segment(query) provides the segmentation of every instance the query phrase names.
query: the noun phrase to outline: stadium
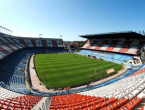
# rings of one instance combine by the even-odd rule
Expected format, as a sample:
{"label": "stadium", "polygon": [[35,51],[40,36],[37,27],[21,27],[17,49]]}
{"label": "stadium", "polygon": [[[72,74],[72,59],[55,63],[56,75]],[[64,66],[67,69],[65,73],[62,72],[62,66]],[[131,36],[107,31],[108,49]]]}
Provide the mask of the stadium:
{"label": "stadium", "polygon": [[0,91],[2,95],[1,100],[0,107],[1,109],[16,110],[38,110],[76,110],[80,109],[85,110],[114,110],[119,109],[124,110],[126,109],[131,110],[139,105],[141,106],[141,102],[144,101],[145,77],[144,71],[145,67],[144,63],[144,51],[145,37],[139,33],[133,32],[115,32],[113,33],[107,33],[87,35],[81,35],[80,37],[86,38],[86,40],[82,46],[80,51],[76,52],[71,52],[67,49],[64,50],[63,39],[47,38],[33,38],[19,37],[6,34],[0,32],[0,59],[1,57],[0,68],[0,86],[1,90]]}
{"label": "stadium", "polygon": [[145,15],[143,10],[145,10],[145,3],[143,0],[142,2],[130,0],[125,1],[121,0],[71,0],[1,0],[0,3],[0,110],[145,110],[145,33],[143,29],[145,28],[145,22],[144,24]]}

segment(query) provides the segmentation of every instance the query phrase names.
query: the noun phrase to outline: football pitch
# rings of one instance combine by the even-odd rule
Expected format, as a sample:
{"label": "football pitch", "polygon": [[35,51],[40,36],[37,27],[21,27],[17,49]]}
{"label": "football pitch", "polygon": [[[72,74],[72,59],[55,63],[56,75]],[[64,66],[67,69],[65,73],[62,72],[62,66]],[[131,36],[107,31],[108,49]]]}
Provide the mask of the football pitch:
{"label": "football pitch", "polygon": [[[35,60],[35,66],[37,73],[38,76],[42,83],[48,87],[54,88],[65,87],[79,84],[91,81],[96,79],[100,79],[100,78],[108,75],[110,75],[106,73],[106,70],[109,69],[114,68],[116,73],[118,71],[122,68],[123,65],[105,61],[97,59],[90,58],[76,54],[62,53],[55,53],[53,54],[36,54],[35,57],[34,62]],[[93,75],[93,78],[90,78],[91,75]],[[96,73],[95,71],[96,69]],[[112,74],[111,72],[110,74]]]}

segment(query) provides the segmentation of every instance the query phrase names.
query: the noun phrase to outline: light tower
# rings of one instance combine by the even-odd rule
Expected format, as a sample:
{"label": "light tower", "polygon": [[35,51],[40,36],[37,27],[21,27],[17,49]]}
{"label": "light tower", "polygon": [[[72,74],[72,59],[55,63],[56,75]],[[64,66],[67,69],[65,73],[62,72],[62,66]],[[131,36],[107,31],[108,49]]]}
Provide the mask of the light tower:
{"label": "light tower", "polygon": [[42,38],[42,34],[39,34],[39,38]]}
{"label": "light tower", "polygon": [[63,35],[59,35],[59,38],[63,38]]}
{"label": "light tower", "polygon": [[60,45],[62,45],[62,48],[64,46],[63,41],[63,35],[59,35],[59,39],[62,39],[62,43],[60,42],[59,41]]}
{"label": "light tower", "polygon": [[0,33],[2,33],[2,26],[0,26]]}

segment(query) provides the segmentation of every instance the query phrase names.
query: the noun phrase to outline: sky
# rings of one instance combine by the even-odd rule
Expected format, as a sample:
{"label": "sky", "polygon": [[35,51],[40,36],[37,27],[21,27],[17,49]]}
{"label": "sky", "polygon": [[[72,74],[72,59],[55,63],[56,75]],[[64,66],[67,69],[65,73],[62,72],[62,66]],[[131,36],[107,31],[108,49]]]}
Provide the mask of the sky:
{"label": "sky", "polygon": [[141,31],[145,29],[145,0],[0,0],[0,26],[2,26],[13,31],[13,36],[32,37],[38,37],[41,33],[43,38],[61,38],[65,41],[75,41],[77,40],[82,41],[87,40],[80,37],[81,35],[94,34],[111,32],[128,31]]}

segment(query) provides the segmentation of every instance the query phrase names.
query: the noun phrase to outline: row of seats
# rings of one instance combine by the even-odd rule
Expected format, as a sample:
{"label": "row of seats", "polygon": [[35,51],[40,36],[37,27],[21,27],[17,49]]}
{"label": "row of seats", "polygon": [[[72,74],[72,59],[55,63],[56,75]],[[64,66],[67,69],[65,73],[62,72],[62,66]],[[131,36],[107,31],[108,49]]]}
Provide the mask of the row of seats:
{"label": "row of seats", "polygon": [[83,92],[81,92],[77,94],[73,94],[58,96],[52,96],[51,102],[50,105],[50,110],[60,109],[61,110],[68,110],[70,109],[75,110],[79,109],[88,110],[114,110],[118,109],[123,110],[131,110],[137,106],[144,98],[145,94],[145,73],[141,73],[143,74],[140,74],[122,79],[116,82],[109,84],[109,85]]}
{"label": "row of seats", "polygon": [[4,82],[2,83],[0,83],[3,87],[7,87],[6,88],[16,92],[25,93],[25,92],[30,93],[30,92],[29,88],[28,90],[25,84],[25,72],[24,74],[25,65],[26,61],[30,54],[35,53],[39,53],[43,52],[47,53],[48,51],[48,53],[55,52],[68,52],[68,50],[62,49],[53,48],[55,49],[50,48],[52,49],[44,48],[46,49],[42,48],[28,48],[30,49],[26,48],[28,49],[23,49],[15,52],[4,59],[0,62],[0,81]]}
{"label": "row of seats", "polygon": [[1,87],[0,88],[0,95],[1,93],[0,100],[0,109],[3,110],[1,109],[7,110],[5,109],[10,110],[21,110],[19,109],[24,110],[22,109],[26,110],[29,110],[33,108],[43,97],[39,96],[26,95],[10,91]]}
{"label": "row of seats", "polygon": [[124,72],[116,77],[113,78],[108,80],[103,81],[100,83],[91,85],[91,86],[77,88],[69,89],[69,91],[67,90],[63,90],[62,94],[60,91],[53,92],[48,94],[53,95],[57,95],[58,94],[59,95],[71,93],[76,93],[84,91],[86,91],[99,88],[105,86],[107,86],[108,85],[116,82],[132,74],[141,68],[145,66],[143,65],[139,65],[141,66],[136,66],[130,69],[131,68],[128,69]]}
{"label": "row of seats", "polygon": [[30,39],[31,38],[26,39],[28,38],[22,38],[12,37],[8,37],[0,36],[0,59],[2,59],[11,53],[15,51],[23,48],[34,47],[64,47],[63,45],[63,41],[60,39],[49,39],[35,38],[36,39],[32,38]]}
{"label": "row of seats", "polygon": [[90,50],[82,50],[76,53],[79,53],[77,54],[85,55],[93,57],[100,59],[103,59],[108,61],[117,63],[124,64],[133,57],[131,55],[117,54],[106,52],[102,52]]}
{"label": "row of seats", "polygon": [[[56,109],[60,109],[65,110],[70,109],[77,110],[75,109],[93,110],[97,109],[104,110],[111,110],[109,109],[117,110],[115,109],[121,107],[122,110],[126,109],[130,109],[133,107],[137,106],[142,100],[145,92],[140,92],[142,93],[137,96],[139,97],[132,98],[135,96],[142,90],[145,88],[145,83],[144,85],[145,79],[144,81],[145,72],[144,74],[140,74],[136,76],[127,78],[119,81],[115,83],[108,85],[108,88],[107,86],[101,87],[104,89],[99,88],[97,88],[102,90],[96,91],[97,89],[92,90],[88,92],[83,92],[74,97],[70,95],[63,95],[63,99],[62,96],[54,96],[57,97],[59,97],[59,101],[58,98],[55,98],[54,102],[53,99],[53,97],[50,107],[50,109],[54,110]],[[120,97],[120,93],[115,90],[121,91],[123,93],[122,88],[125,92],[125,90],[129,90],[125,93],[128,94],[126,97],[123,94],[122,97],[124,98],[111,96],[112,95],[118,93]],[[26,102],[25,104],[24,102],[25,106],[23,106],[18,105],[18,106],[12,104],[13,103],[8,103],[11,101],[7,101],[4,103],[3,101],[2,104],[11,104],[11,105],[12,107],[9,107],[9,109],[13,107],[20,107],[21,109],[24,107],[26,110]],[[1,106],[2,108],[7,107],[7,105],[3,106]],[[29,108],[31,107],[32,109],[32,105],[30,104]],[[135,85],[133,89],[132,87],[131,86]],[[125,104],[126,103],[128,103],[124,106],[121,106]],[[132,91],[130,94],[129,94],[130,91]],[[100,95],[97,93],[101,93]],[[133,99],[130,101],[128,100]],[[7,96],[9,96],[8,93]],[[65,98],[69,97],[68,98],[68,99]],[[127,87],[129,88],[124,88]],[[114,89],[115,91],[112,90]],[[130,87],[128,87],[129,85]],[[118,90],[117,88],[118,86]],[[130,89],[131,87],[132,89]],[[115,93],[113,93],[114,91]],[[80,96],[81,94],[81,98]],[[121,87],[122,86],[124,87]],[[138,89],[135,89],[136,88]],[[102,96],[103,95],[105,96]]]}
{"label": "row of seats", "polygon": [[[30,55],[33,53],[40,53],[63,52],[68,52],[68,50],[55,48],[25,48],[27,49],[22,49],[15,52],[6,57],[4,58],[6,59],[1,60],[0,65],[0,86],[3,86],[1,87],[0,88],[0,95],[1,93],[0,100],[0,108],[1,110],[4,109],[13,110],[11,109],[20,110],[18,109],[25,110],[29,110],[33,108],[42,98],[39,93],[32,91],[28,90],[25,84],[25,80],[24,76],[25,76],[24,72],[21,71],[25,69],[25,67],[26,61],[29,55]],[[38,96],[24,95],[25,94],[31,94],[36,95]],[[22,93],[24,94],[19,94]],[[4,89],[5,88],[7,89]]]}
{"label": "row of seats", "polygon": [[133,54],[137,54],[138,50],[145,44],[145,41],[137,40],[109,40],[111,39],[107,40],[102,40],[104,39],[100,40],[101,39],[97,40],[95,38],[95,40],[93,39],[91,40],[87,40],[82,47],[82,49],[86,49],[101,50],[106,51],[117,52],[124,53]]}
{"label": "row of seats", "polygon": [[130,75],[128,77],[132,76],[143,73],[144,71],[145,73],[145,66],[142,67],[142,68]]}
{"label": "row of seats", "polygon": [[[23,62],[21,61],[26,61],[27,57],[32,53],[39,53],[43,51],[44,52],[54,52],[58,51],[57,49],[44,49],[40,48],[42,49],[26,49],[20,50],[17,52],[13,53],[13,57],[11,54],[9,59],[9,57],[5,59],[5,60],[1,62],[0,66],[3,66],[0,68],[1,74],[1,78],[0,76],[1,82],[2,80],[5,84],[5,86],[2,82],[2,86],[3,84],[5,88],[6,87],[12,90],[17,92],[21,92],[23,93],[27,91],[28,93],[29,91],[26,87],[25,85],[24,76],[23,72],[19,70],[18,65],[25,65],[21,63]],[[114,82],[121,79],[122,78],[127,76],[131,74],[139,68],[138,68],[135,70],[130,70],[122,75],[122,76],[119,77],[108,81],[103,82],[103,84],[97,85],[94,87],[97,88],[101,86],[99,85],[104,85],[104,84],[106,85]],[[63,52],[67,50],[61,49],[59,49],[59,53],[60,52]],[[10,66],[10,69],[7,70],[7,68],[9,68]],[[109,54],[112,55],[114,54]],[[104,55],[103,53],[102,55]],[[106,57],[105,55],[104,57]]]}

